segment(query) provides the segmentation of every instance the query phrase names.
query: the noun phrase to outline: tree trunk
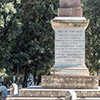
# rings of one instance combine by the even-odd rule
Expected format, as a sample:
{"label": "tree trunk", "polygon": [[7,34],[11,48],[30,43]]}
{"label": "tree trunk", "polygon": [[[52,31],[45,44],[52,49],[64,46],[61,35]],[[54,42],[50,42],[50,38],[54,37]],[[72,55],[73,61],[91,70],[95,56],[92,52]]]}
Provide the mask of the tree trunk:
{"label": "tree trunk", "polygon": [[27,83],[28,73],[25,73],[23,82],[22,86],[23,88],[27,87]]}
{"label": "tree trunk", "polygon": [[41,82],[41,75],[38,75],[37,78],[37,84],[38,86]]}
{"label": "tree trunk", "polygon": [[34,76],[34,85],[38,84],[37,83],[37,79],[36,74],[32,75]]}

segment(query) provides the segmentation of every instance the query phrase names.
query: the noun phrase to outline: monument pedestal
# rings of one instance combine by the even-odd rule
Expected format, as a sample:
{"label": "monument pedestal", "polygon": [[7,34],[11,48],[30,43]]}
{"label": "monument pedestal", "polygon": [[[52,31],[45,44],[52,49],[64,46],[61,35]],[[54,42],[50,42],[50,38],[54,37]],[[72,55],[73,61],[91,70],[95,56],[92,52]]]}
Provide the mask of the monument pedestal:
{"label": "monument pedestal", "polygon": [[72,68],[68,67],[70,68],[58,69],[53,69],[55,72],[55,74],[64,75],[72,75],[75,76],[73,75],[80,76],[89,76],[89,72],[87,68],[82,68],[70,67]]}
{"label": "monument pedestal", "polygon": [[[52,26],[55,31],[55,64],[53,68],[54,73],[55,74],[51,75],[42,76],[41,87],[30,87],[25,89],[21,89],[19,90],[20,98],[25,96],[25,100],[26,100],[27,97],[32,97],[27,100],[33,99],[32,100],[76,100],[87,100],[87,97],[91,97],[91,100],[98,100],[96,99],[100,100],[100,90],[98,90],[98,78],[94,76],[89,76],[89,72],[87,67],[85,65],[85,30],[87,27],[89,22],[86,18],[82,17],[82,10],[80,6],[80,0],[59,0],[60,2],[60,7],[58,10],[58,17],[54,18],[51,22]],[[94,99],[94,97],[98,97],[96,98]],[[23,99],[18,99],[21,100]]]}
{"label": "monument pedestal", "polygon": [[57,74],[62,75],[70,75],[85,76],[89,76],[89,72],[87,67],[85,65],[85,29],[87,28],[89,21],[84,17],[58,17],[54,18],[51,22],[52,26],[55,31],[55,64],[53,68]]}

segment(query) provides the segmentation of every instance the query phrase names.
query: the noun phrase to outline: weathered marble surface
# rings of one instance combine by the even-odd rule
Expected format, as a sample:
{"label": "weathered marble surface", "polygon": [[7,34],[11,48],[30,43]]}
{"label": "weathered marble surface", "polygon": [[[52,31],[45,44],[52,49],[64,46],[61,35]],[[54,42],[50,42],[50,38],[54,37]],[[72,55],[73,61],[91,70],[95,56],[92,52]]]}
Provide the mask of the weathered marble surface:
{"label": "weathered marble surface", "polygon": [[[89,21],[85,19],[87,18],[81,17],[56,17],[51,21],[52,27],[55,31],[55,63],[53,68],[58,71],[58,74],[62,75],[66,74],[67,75],[76,75],[85,76],[89,76],[89,72],[85,65],[85,37],[84,39],[85,35],[85,29],[87,28]],[[75,40],[76,41],[76,39],[80,40],[80,42],[75,44],[72,43],[76,43],[71,41],[74,41],[75,38]],[[79,33],[80,39],[76,37],[75,37],[74,36],[78,34],[79,31]],[[77,57],[72,57],[73,55],[77,55]],[[80,51],[79,51],[76,50],[80,49]],[[80,47],[77,46],[80,45]],[[70,37],[74,37],[74,38],[73,38]],[[73,54],[71,55],[68,54]],[[77,48],[74,48],[75,47]],[[81,47],[83,48],[80,48]],[[80,52],[80,55],[79,53]],[[80,56],[82,57],[79,57]]]}
{"label": "weathered marble surface", "polygon": [[67,17],[82,17],[83,16],[83,12],[80,5],[80,0],[60,0],[59,2],[58,15],[58,16]]}
{"label": "weathered marble surface", "polygon": [[[25,88],[27,89],[20,89],[19,92],[20,96],[23,97],[48,97],[46,98],[51,97],[65,97],[66,94],[67,96],[68,97],[69,97],[66,91],[68,91],[68,89],[41,89],[43,88],[39,89],[31,89],[33,88],[29,89]],[[100,90],[96,89],[73,89],[76,93],[78,98],[81,97],[92,97],[90,98],[95,97],[99,97],[100,99]]]}
{"label": "weathered marble surface", "polygon": [[98,78],[97,77],[89,76],[70,76],[56,75],[47,75],[49,76],[45,75],[47,76],[42,76],[42,84],[41,84],[43,88],[50,88],[54,89],[52,88],[63,89],[97,89],[98,87]]}
{"label": "weathered marble surface", "polygon": [[80,7],[80,0],[59,0],[60,9],[61,8],[69,8]]}
{"label": "weathered marble surface", "polygon": [[51,20],[51,24],[53,29],[55,30],[57,28],[82,28],[82,26],[85,30],[86,29],[89,23],[89,19],[88,21],[85,17],[55,17],[55,18]]}
{"label": "weathered marble surface", "polygon": [[58,16],[61,17],[61,16],[66,17],[74,17],[72,16],[77,17],[82,17],[83,15],[83,13],[82,8],[77,7],[75,8],[58,8]]}
{"label": "weathered marble surface", "polygon": [[100,97],[100,90],[94,90],[90,89],[92,90],[82,90],[76,91],[77,97]]}

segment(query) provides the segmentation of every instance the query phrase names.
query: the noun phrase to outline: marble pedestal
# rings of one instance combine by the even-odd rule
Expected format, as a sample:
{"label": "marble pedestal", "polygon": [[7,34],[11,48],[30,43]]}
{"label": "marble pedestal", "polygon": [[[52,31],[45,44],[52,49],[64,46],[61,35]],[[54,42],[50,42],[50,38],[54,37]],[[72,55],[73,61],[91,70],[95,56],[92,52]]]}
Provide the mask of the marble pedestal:
{"label": "marble pedestal", "polygon": [[57,17],[55,18],[51,21],[52,27],[55,31],[55,64],[52,70],[55,70],[56,73],[60,75],[72,75],[85,76],[89,76],[89,72],[87,67],[85,65],[85,29],[87,28],[89,21],[84,17]]}

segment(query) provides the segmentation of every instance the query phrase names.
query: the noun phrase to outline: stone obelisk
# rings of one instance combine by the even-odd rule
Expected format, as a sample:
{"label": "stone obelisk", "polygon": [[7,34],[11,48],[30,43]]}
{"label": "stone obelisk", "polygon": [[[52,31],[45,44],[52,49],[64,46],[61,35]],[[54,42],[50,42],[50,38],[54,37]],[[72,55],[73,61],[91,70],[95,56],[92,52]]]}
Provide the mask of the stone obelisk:
{"label": "stone obelisk", "polygon": [[80,5],[80,0],[61,0],[59,1],[58,16],[56,17],[51,21],[52,27],[54,29],[55,33],[55,64],[53,68],[57,73],[57,74],[62,75],[68,75],[89,76],[89,72],[87,67],[85,65],[85,30],[87,27],[89,22],[84,16],[83,18],[83,13],[82,9]]}

